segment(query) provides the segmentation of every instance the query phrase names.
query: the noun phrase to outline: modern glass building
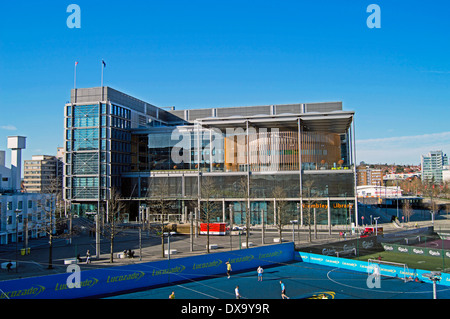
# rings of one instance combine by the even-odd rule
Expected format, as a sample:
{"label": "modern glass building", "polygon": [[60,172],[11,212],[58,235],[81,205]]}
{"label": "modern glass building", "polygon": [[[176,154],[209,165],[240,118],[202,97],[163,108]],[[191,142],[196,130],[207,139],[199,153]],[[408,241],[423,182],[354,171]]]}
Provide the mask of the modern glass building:
{"label": "modern glass building", "polygon": [[121,174],[131,171],[131,159],[132,155],[131,128],[166,125],[172,116],[165,111],[154,106],[108,87],[98,88],[75,89],[71,90],[71,101],[65,105],[65,156],[64,179],[64,198],[70,205],[74,205],[79,213],[94,212],[106,207],[106,202],[112,188],[120,189],[122,187]]}
{"label": "modern glass building", "polygon": [[107,208],[106,202],[112,187],[120,189],[123,200],[127,201],[131,218],[136,218],[140,210],[150,215],[149,204],[157,199],[170,202],[171,213],[168,217],[182,222],[188,220],[188,212],[207,210],[214,213],[207,217],[212,220],[240,223],[249,215],[251,224],[274,223],[281,217],[285,223],[295,219],[304,225],[314,219],[317,224],[331,225],[358,222],[356,199],[354,136],[354,112],[342,110],[342,102],[215,108],[187,110],[164,110],[112,89],[98,88],[72,90],[72,101],[66,105],[66,156],[65,199],[83,212]]}
{"label": "modern glass building", "polygon": [[448,156],[441,151],[432,151],[425,155],[421,155],[421,160],[422,180],[430,183],[439,184],[443,183],[443,170],[444,166],[448,166]]}

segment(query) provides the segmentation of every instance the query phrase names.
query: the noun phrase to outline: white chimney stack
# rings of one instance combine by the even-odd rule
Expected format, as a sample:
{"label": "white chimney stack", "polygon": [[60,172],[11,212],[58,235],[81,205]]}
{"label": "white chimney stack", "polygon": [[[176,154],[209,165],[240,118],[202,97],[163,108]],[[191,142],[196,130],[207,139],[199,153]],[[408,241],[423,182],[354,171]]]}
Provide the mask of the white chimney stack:
{"label": "white chimney stack", "polygon": [[21,150],[26,148],[26,137],[20,136],[9,136],[7,139],[7,146],[11,151],[11,175],[12,180],[11,185],[12,190],[21,190],[21,169],[22,167]]}

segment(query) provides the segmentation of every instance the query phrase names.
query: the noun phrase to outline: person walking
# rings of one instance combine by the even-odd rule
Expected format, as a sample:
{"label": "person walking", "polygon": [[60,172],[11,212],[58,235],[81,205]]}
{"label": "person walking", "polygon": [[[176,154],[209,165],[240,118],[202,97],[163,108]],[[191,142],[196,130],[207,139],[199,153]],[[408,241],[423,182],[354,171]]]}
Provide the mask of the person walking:
{"label": "person walking", "polygon": [[258,279],[258,281],[262,281],[263,280],[262,275],[264,271],[262,267],[260,265],[257,269]]}
{"label": "person walking", "polygon": [[236,299],[240,299],[241,297],[240,293],[239,292],[239,286],[236,286],[235,291]]}
{"label": "person walking", "polygon": [[286,294],[286,289],[284,284],[280,279],[281,291],[281,295],[282,299],[289,299],[288,295],[287,297]]}
{"label": "person walking", "polygon": [[227,260],[226,264],[227,268],[227,274],[228,278],[230,278],[231,272],[232,270],[231,265]]}
{"label": "person walking", "polygon": [[90,263],[91,261],[90,260],[90,255],[91,257],[90,252],[91,251],[87,250],[86,255],[86,264]]}

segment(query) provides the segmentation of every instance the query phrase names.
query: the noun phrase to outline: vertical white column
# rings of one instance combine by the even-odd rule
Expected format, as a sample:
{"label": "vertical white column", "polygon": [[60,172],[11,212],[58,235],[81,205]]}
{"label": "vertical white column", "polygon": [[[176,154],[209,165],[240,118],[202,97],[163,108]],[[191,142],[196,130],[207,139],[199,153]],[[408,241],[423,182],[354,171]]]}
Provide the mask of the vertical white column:
{"label": "vertical white column", "polygon": [[21,170],[22,164],[21,153],[22,149],[25,149],[26,145],[26,138],[21,136],[9,136],[7,140],[7,146],[11,151],[11,176],[12,174],[11,188],[15,191],[20,190],[21,186]]}

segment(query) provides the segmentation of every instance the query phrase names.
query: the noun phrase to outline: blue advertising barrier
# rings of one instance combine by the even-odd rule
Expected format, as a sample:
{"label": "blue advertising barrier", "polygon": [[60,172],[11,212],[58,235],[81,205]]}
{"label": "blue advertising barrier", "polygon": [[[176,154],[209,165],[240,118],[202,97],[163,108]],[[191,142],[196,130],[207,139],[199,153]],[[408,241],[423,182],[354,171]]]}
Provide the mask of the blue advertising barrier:
{"label": "blue advertising barrier", "polygon": [[[34,277],[0,282],[0,299],[58,299],[89,298],[113,294],[171,284],[188,280],[196,280],[205,277],[226,274],[226,261],[230,262],[233,272],[255,269],[259,266],[269,266],[276,263],[293,261],[294,257],[294,243],[284,243],[286,244],[273,245],[190,257],[113,267],[62,274]],[[79,288],[69,286],[78,282]]]}
{"label": "blue advertising barrier", "polygon": [[[360,272],[364,272],[368,274],[373,272],[373,270],[369,269],[369,263],[366,261],[362,261],[315,254],[303,252],[296,252],[294,260],[300,261],[333,267],[346,269]],[[405,278],[405,268],[382,264],[380,266],[380,274],[393,277]],[[416,278],[425,282],[431,283],[433,282],[423,275],[431,272],[429,270],[413,269],[406,268],[406,277]],[[450,286],[450,274],[445,273],[441,273],[440,280],[436,283],[441,285]]]}

